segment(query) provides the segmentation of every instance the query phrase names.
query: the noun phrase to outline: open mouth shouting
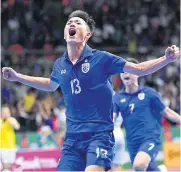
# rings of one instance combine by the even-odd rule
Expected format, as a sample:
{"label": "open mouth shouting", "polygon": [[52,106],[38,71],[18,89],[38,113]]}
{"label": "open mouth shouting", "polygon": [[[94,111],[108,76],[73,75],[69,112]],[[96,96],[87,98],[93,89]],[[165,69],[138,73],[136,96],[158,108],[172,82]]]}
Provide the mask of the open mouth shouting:
{"label": "open mouth shouting", "polygon": [[128,77],[124,77],[124,80],[129,80],[131,78]]}
{"label": "open mouth shouting", "polygon": [[70,36],[74,36],[76,33],[76,29],[74,28],[70,28],[69,30],[69,34]]}

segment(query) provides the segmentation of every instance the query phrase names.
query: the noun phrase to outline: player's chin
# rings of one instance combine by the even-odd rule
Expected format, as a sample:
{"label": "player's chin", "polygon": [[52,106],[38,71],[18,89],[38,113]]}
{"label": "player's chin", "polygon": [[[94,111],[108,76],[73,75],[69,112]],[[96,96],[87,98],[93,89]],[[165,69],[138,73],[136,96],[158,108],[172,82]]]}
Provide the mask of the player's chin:
{"label": "player's chin", "polygon": [[123,81],[123,82],[125,86],[129,86],[133,83],[130,81]]}
{"label": "player's chin", "polygon": [[73,45],[78,43],[78,41],[74,38],[69,38],[67,41],[67,43],[71,45],[72,44]]}
{"label": "player's chin", "polygon": [[82,39],[77,38],[73,39],[69,39],[67,42],[67,43],[72,44],[76,45],[74,44],[80,44],[84,42],[84,40]]}

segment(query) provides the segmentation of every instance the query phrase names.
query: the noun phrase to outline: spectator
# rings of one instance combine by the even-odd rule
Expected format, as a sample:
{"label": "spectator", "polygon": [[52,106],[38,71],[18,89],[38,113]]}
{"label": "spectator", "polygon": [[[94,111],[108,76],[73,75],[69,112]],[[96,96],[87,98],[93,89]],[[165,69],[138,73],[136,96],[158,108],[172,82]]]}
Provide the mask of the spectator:
{"label": "spectator", "polygon": [[40,129],[38,137],[38,143],[39,147],[44,148],[48,148],[46,147],[52,148],[50,147],[55,147],[55,144],[53,143],[56,143],[54,140],[52,133],[52,131],[50,127],[48,126],[42,126]]}
{"label": "spectator", "polygon": [[[51,50],[59,45],[64,45],[63,32],[63,25],[66,23],[65,19],[74,9],[82,9],[89,12],[97,22],[96,35],[99,35],[99,39],[93,38],[91,43],[96,46],[98,42],[102,46],[106,44],[113,46],[111,44],[128,45],[130,34],[136,34],[136,44],[139,45],[144,46],[144,44],[163,46],[169,44],[179,44],[179,28],[180,24],[179,17],[180,16],[179,1],[159,0],[156,1],[152,0],[149,1],[145,0],[130,1],[115,0],[111,1],[103,0],[95,0],[89,1],[85,0],[79,1],[72,0],[66,1],[48,1],[42,0],[41,3],[38,1],[13,1],[13,3],[8,3],[8,0],[4,0],[2,3],[2,33],[3,37],[2,42],[3,47],[6,48],[14,44],[19,44],[25,48],[43,49],[43,48]],[[55,58],[51,53],[46,55],[49,58]],[[122,36],[116,37],[121,33]],[[61,21],[59,16],[62,16]]]}

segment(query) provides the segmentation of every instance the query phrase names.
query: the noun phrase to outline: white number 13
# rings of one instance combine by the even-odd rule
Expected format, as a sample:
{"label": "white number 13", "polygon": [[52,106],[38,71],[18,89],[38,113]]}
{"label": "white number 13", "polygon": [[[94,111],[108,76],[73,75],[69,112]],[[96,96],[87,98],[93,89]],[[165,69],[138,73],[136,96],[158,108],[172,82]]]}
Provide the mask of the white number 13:
{"label": "white number 13", "polygon": [[71,83],[72,94],[79,94],[81,91],[80,83],[78,79],[75,79],[71,80],[70,84]]}
{"label": "white number 13", "polygon": [[133,103],[129,104],[129,105],[131,113],[133,112],[135,105],[136,104]]}

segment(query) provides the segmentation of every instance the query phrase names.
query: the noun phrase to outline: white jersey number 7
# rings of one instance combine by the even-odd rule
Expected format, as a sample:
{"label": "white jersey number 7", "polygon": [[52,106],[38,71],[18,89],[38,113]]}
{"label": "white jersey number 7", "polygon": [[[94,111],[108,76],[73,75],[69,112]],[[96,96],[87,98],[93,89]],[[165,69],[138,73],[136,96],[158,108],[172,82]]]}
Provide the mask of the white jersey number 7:
{"label": "white jersey number 7", "polygon": [[133,103],[129,104],[130,109],[131,113],[132,113],[135,107],[135,105],[136,104]]}

